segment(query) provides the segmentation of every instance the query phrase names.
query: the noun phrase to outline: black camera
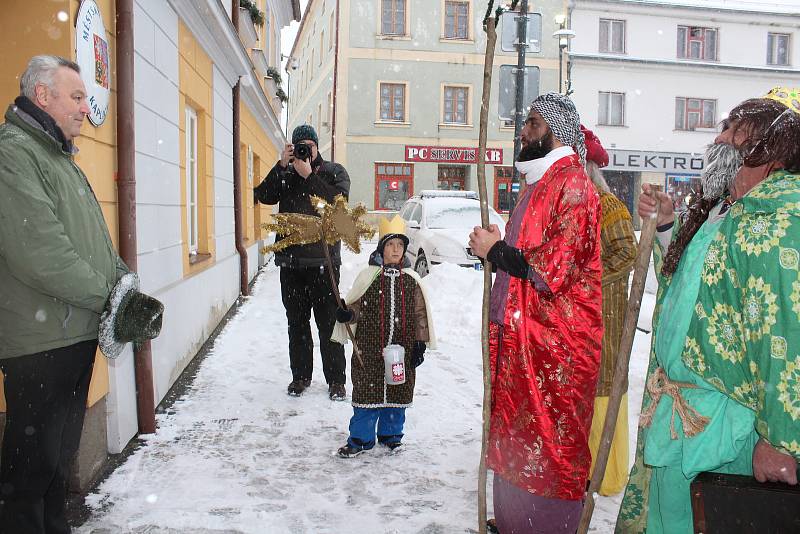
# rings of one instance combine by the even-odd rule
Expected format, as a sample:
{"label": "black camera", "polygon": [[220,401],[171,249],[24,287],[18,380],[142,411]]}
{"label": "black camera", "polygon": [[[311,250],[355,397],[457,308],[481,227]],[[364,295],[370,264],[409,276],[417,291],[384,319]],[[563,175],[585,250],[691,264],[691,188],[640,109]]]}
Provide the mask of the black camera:
{"label": "black camera", "polygon": [[296,159],[303,160],[311,160],[312,150],[311,146],[305,143],[299,143],[294,145],[293,155]]}

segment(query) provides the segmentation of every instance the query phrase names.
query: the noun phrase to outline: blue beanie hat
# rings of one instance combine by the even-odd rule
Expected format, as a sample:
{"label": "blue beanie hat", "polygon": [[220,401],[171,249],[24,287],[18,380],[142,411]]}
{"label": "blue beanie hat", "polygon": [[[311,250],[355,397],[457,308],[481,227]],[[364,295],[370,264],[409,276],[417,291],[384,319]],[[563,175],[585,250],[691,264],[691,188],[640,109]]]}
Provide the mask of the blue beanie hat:
{"label": "blue beanie hat", "polygon": [[312,126],[308,124],[303,124],[298,126],[293,130],[292,137],[292,144],[296,144],[302,141],[306,140],[310,140],[318,145],[318,137],[316,132]]}

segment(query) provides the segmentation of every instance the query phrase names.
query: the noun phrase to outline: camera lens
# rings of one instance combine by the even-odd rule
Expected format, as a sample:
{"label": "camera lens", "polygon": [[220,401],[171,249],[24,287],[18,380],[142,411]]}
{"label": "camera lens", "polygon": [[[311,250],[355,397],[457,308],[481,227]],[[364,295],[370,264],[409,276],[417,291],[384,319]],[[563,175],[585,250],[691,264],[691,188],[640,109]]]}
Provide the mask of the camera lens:
{"label": "camera lens", "polygon": [[304,143],[299,143],[294,146],[294,157],[301,160],[306,160],[310,159],[311,155],[311,147]]}

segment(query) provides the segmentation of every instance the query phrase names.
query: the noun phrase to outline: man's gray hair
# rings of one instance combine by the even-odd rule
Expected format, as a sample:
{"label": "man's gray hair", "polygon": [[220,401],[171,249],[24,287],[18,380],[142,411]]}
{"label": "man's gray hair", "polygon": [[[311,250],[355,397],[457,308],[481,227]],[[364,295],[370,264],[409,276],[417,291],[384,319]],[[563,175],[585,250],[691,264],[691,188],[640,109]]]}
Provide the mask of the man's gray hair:
{"label": "man's gray hair", "polygon": [[60,67],[67,67],[80,74],[80,68],[78,64],[72,61],[56,55],[38,55],[31,58],[25,70],[20,79],[20,93],[35,102],[35,90],[36,86],[42,84],[52,89],[53,85],[53,75]]}
{"label": "man's gray hair", "polygon": [[585,166],[587,174],[598,189],[603,192],[610,193],[611,191],[597,163],[588,159]]}

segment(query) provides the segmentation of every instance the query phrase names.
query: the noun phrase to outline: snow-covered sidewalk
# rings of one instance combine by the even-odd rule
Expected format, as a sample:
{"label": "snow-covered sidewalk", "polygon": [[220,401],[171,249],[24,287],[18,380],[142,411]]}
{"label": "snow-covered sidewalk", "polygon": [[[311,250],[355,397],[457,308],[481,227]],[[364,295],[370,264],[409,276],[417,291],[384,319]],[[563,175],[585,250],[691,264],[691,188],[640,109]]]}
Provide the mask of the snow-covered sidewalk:
{"label": "snow-covered sidewalk", "polygon": [[[252,295],[226,327],[202,365],[190,390],[168,413],[158,416],[158,431],[87,499],[93,517],[76,532],[93,534],[131,532],[164,533],[210,532],[339,534],[348,532],[441,534],[477,532],[477,481],[481,433],[482,369],[480,343],[482,273],[450,265],[436,266],[427,278],[440,350],[428,352],[418,374],[414,407],[408,410],[403,450],[392,454],[380,447],[351,460],[339,459],[334,451],[345,442],[351,409],[348,402],[330,402],[316,348],[314,383],[301,398],[288,397],[285,390],[290,378],[286,321],[281,300],[277,268],[269,267],[260,277]],[[631,446],[633,452],[649,337],[639,332],[635,343],[629,391]],[[620,497],[599,499],[591,532],[612,532]],[[366,251],[359,255],[344,252],[341,287],[345,292],[366,262]],[[653,305],[646,300],[641,314],[649,316]]]}

